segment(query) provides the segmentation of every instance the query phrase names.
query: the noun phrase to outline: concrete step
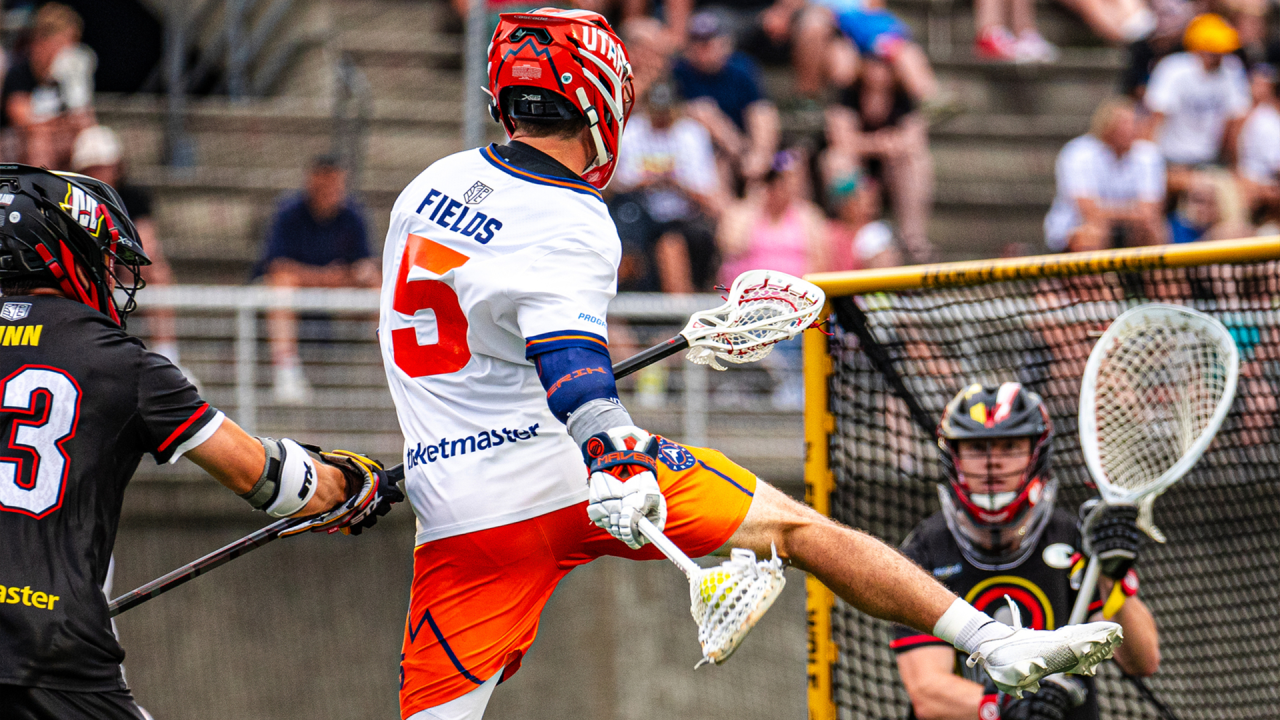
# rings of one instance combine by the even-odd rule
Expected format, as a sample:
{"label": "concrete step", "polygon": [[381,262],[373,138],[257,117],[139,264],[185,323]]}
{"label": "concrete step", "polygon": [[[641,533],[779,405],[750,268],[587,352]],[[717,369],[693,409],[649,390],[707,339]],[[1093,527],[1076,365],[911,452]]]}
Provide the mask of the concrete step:
{"label": "concrete step", "polygon": [[929,235],[939,254],[939,260],[944,262],[998,257],[1007,244],[1016,242],[1028,245],[1034,255],[1048,252],[1043,243],[1043,220],[1049,206],[1045,204],[1019,205],[999,208],[988,205],[972,204],[940,205],[935,207],[929,226]]}
{"label": "concrete step", "polygon": [[933,63],[941,84],[955,92],[970,114],[981,115],[995,114],[1033,117],[1078,116],[1089,113],[1102,100],[1116,94],[1123,60],[1119,51],[1104,48],[1090,49],[1069,49],[1063,51],[1062,61],[1052,65],[1024,65],[998,64],[975,60],[947,60]]}
{"label": "concrete step", "polygon": [[445,2],[414,0],[342,0],[331,4],[332,18],[335,30],[338,34],[373,32],[395,32],[410,29],[422,32],[438,31],[445,23],[450,10]]}

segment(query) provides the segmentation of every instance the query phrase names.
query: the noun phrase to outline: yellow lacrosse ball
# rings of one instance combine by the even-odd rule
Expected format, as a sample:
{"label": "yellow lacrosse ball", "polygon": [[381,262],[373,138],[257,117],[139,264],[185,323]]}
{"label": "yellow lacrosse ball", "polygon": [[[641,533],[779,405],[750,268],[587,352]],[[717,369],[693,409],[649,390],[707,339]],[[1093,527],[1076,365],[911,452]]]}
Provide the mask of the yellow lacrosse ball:
{"label": "yellow lacrosse ball", "polygon": [[722,584],[728,582],[731,578],[730,574],[722,570],[717,570],[705,576],[700,583],[700,596],[704,604],[711,606],[715,609],[720,606],[717,600],[718,590]]}

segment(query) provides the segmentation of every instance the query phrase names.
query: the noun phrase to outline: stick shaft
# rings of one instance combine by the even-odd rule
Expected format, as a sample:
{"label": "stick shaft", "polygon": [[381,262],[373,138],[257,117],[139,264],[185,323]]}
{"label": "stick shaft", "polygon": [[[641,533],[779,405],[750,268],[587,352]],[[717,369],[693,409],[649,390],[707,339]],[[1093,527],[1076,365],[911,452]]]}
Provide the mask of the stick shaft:
{"label": "stick shaft", "polygon": [[1078,596],[1067,624],[1080,624],[1086,619],[1088,608],[1097,585],[1101,569],[1100,560],[1096,557],[1091,557],[1080,587]]}
{"label": "stick shaft", "polygon": [[192,579],[278,538],[280,533],[302,521],[295,518],[284,518],[231,543],[111,601],[109,605],[109,616],[114,617],[156,596],[164,593]]}
{"label": "stick shaft", "polygon": [[[112,601],[109,605],[110,616],[114,617],[144,602],[278,538],[281,532],[289,528],[298,521],[293,518],[284,518],[146,584]],[[616,378],[624,377],[688,347],[688,340],[682,335],[677,335],[613,366],[613,371]],[[387,473],[394,483],[404,478],[403,464],[388,469]],[[697,566],[669,541],[665,542],[696,570]],[[665,540],[659,530],[652,528]],[[673,562],[681,563],[673,557]]]}
{"label": "stick shaft", "polygon": [[695,563],[654,525],[646,518],[641,518],[638,522],[638,527],[641,533],[649,540],[669,559],[674,563],[692,580],[702,568]]}

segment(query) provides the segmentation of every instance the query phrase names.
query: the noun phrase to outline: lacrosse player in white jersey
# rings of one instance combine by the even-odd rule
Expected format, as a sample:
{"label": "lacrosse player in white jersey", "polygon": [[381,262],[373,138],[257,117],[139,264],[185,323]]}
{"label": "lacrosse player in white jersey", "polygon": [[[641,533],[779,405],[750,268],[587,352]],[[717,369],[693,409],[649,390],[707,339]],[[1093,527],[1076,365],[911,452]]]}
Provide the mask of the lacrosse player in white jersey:
{"label": "lacrosse player in white jersey", "polygon": [[402,718],[479,719],[497,683],[515,672],[536,635],[539,614],[555,586],[572,568],[604,555],[653,560],[662,556],[638,531],[638,520],[646,517],[691,557],[745,548],[767,555],[772,544],[784,560],[813,574],[854,607],[951,642],[1009,690],[1028,688],[1050,672],[1089,672],[1119,644],[1119,626],[1104,622],[1047,632],[1010,628],[963,602],[892,548],[796,503],[714,450],[687,447],[638,429],[618,399],[607,346],[606,311],[615,291],[621,244],[600,193],[613,175],[619,138],[634,99],[627,50],[602,16],[591,11],[540,10],[502,16],[489,48],[490,109],[512,138],[510,144],[465,151],[437,161],[408,185],[393,207],[385,250],[380,326],[381,351],[403,433],[407,491],[418,520],[414,577],[402,653],[400,702]]}

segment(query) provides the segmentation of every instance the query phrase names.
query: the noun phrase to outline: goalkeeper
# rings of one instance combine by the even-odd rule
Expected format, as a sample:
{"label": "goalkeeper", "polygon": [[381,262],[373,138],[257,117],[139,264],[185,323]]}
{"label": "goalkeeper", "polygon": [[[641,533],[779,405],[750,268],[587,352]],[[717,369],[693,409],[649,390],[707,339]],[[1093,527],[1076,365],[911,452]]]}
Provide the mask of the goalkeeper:
{"label": "goalkeeper", "polygon": [[[1078,552],[1082,537],[1072,516],[1055,506],[1056,482],[1050,478],[1052,426],[1041,397],[1010,381],[996,388],[974,384],[964,389],[948,404],[938,431],[947,484],[938,486],[942,510],[920,523],[903,544],[904,552],[974,607],[1006,623],[1013,623],[1011,601],[1025,626],[1051,630],[1065,623],[1075,602],[1072,571],[1084,567]],[[1041,691],[1019,700],[1000,695],[982,667],[965,668],[948,642],[900,625],[891,645],[916,718],[920,720],[996,720],[1095,720],[1100,716],[1092,677],[1053,675],[1041,681]],[[1114,654],[1122,670],[1137,677],[1153,675],[1159,664],[1158,636],[1152,615],[1137,597],[1136,563],[1140,542],[1135,507],[1111,507],[1090,529],[1091,546],[1103,562],[1099,596],[1108,598],[1114,582],[1120,582],[1127,599],[1113,617],[1124,628],[1124,642]],[[1101,602],[1094,602],[1090,611],[1101,610]]]}
{"label": "goalkeeper", "polygon": [[634,91],[626,50],[603,17],[591,11],[546,9],[502,16],[489,47],[491,110],[513,140],[441,158],[409,184],[393,206],[384,251],[384,281],[379,332],[384,364],[406,444],[405,486],[419,523],[401,669],[401,717],[419,720],[479,719],[497,683],[514,673],[535,638],[540,612],[559,581],[575,567],[607,554],[642,560],[662,558],[637,532],[639,518],[648,518],[690,557],[741,547],[766,556],[775,542],[780,556],[813,574],[848,602],[870,614],[931,632],[971,654],[1009,689],[1031,687],[1044,673],[1091,668],[1111,653],[1121,628],[1109,622],[1051,632],[1014,631],[957,598],[893,549],[790,500],[716,451],[684,447],[636,428],[618,399],[608,353],[606,313],[615,291],[621,243],[600,193],[612,175]]}

